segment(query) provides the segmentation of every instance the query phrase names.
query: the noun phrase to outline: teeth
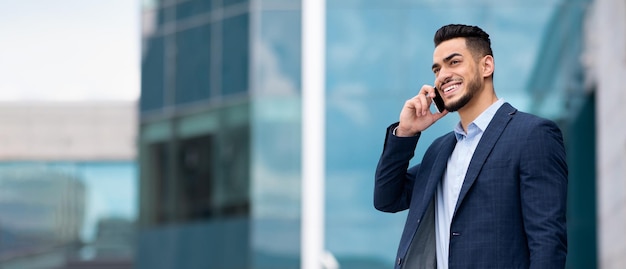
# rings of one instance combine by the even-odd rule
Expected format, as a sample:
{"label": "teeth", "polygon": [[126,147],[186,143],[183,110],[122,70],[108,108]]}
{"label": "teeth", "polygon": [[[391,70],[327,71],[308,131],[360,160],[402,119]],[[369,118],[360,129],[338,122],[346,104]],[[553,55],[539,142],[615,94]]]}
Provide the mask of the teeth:
{"label": "teeth", "polygon": [[447,92],[452,90],[458,88],[458,86],[460,85],[456,84],[454,85],[453,85],[444,89],[444,92]]}

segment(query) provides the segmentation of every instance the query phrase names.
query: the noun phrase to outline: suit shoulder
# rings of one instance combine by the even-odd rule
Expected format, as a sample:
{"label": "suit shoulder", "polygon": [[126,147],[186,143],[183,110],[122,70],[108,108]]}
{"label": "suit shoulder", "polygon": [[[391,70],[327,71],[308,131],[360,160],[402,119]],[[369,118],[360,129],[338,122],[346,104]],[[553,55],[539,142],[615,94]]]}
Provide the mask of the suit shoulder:
{"label": "suit shoulder", "polygon": [[562,136],[562,132],[560,128],[554,121],[529,113],[525,112],[518,111],[513,114],[510,123],[509,121],[510,130],[516,132],[520,135],[526,135],[533,136],[538,135],[541,133],[549,133],[556,134],[560,137]]}
{"label": "suit shoulder", "polygon": [[522,124],[528,126],[546,125],[551,126],[556,126],[556,123],[553,121],[527,112],[517,111],[513,115],[514,123],[518,124]]}

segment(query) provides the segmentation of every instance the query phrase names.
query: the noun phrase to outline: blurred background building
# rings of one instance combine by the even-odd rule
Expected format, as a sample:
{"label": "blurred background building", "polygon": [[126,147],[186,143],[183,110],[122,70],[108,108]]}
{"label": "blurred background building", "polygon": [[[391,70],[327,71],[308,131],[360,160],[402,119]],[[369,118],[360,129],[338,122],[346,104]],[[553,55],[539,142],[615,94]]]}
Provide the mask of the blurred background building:
{"label": "blurred background building", "polygon": [[[626,235],[620,232],[626,225],[626,163],[626,126],[621,122],[626,112],[626,94],[621,85],[621,80],[626,74],[626,1],[595,0],[587,10],[584,25],[584,49],[580,59],[583,64],[585,93],[589,97],[582,107],[593,106],[593,111],[579,113],[581,119],[595,122],[595,136],[590,136],[583,140],[572,141],[582,148],[587,148],[595,144],[595,161],[572,164],[579,165],[576,171],[587,171],[587,188],[594,188],[591,165],[595,163],[595,200],[589,196],[571,198],[579,201],[576,206],[582,208],[590,208],[594,200],[596,205],[597,248],[598,268],[622,268],[626,263]],[[592,126],[588,125],[571,131],[587,130]],[[580,154],[577,150],[570,154]]]}
{"label": "blurred background building", "polygon": [[131,267],[135,244],[134,225],[136,214],[136,166],[135,162],[136,112],[135,102],[3,102],[0,106],[0,268],[74,268],[73,264],[91,265],[115,263]]}
{"label": "blurred background building", "polygon": [[[86,2],[0,1],[0,74],[0,214],[0,268],[146,268],[259,268],[266,269],[299,268],[301,241],[301,0],[159,0]],[[383,146],[385,128],[397,118],[403,102],[433,80],[431,69],[434,33],[442,24],[459,23],[479,25],[491,35],[496,64],[495,85],[497,94],[518,108],[556,121],[564,132],[570,172],[568,206],[569,251],[567,268],[622,268],[626,262],[626,194],[626,127],[620,121],[626,113],[626,92],[621,89],[619,80],[626,75],[626,2],[613,0],[388,0],[326,0],[326,122],[325,247],[343,269],[379,269],[392,267],[406,213],[390,214],[375,211],[372,202],[374,171]],[[453,114],[439,121],[421,137],[421,146],[450,131],[459,119]],[[413,163],[418,163],[426,148],[418,147]],[[110,101],[122,96],[133,101]],[[142,41],[135,49],[129,40]]]}
{"label": "blurred background building", "polygon": [[[624,41],[626,10],[623,1],[596,0],[504,1],[389,1],[343,0],[327,1],[326,26],[326,247],[343,268],[388,268],[392,265],[405,215],[377,213],[372,207],[373,173],[382,148],[385,128],[395,120],[404,101],[414,95],[422,84],[431,84],[432,37],[437,28],[448,23],[478,24],[491,35],[497,67],[495,82],[497,94],[521,110],[535,113],[558,122],[564,132],[570,166],[568,268],[617,268],[626,263],[624,240],[611,240],[626,223],[624,156],[626,152],[624,127],[616,121],[626,114],[621,102],[626,100],[616,81],[625,74]],[[299,268],[301,156],[301,17],[300,2],[283,0],[144,1],[139,145],[141,174],[138,268]],[[436,123],[421,139],[423,145],[451,130],[458,119],[452,115]],[[425,148],[418,148],[414,162],[419,162]]]}

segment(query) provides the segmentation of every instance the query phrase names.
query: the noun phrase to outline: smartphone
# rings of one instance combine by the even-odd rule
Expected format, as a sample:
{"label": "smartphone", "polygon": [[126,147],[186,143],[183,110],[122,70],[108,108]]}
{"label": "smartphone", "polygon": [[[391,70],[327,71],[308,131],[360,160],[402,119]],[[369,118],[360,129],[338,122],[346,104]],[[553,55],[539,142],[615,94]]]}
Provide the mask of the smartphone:
{"label": "smartphone", "polygon": [[437,88],[434,88],[436,96],[433,99],[434,102],[436,106],[437,111],[440,113],[444,111],[445,107],[445,105],[443,99],[440,94]]}

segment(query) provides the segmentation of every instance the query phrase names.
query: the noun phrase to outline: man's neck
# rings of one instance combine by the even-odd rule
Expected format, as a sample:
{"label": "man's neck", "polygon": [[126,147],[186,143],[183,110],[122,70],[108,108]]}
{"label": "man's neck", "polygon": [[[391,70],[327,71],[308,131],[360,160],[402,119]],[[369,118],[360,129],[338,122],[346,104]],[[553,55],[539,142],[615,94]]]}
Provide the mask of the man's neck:
{"label": "man's neck", "polygon": [[481,114],[488,108],[498,100],[492,85],[486,87],[475,96],[464,106],[460,109],[458,111],[463,129],[466,133],[469,125],[471,123]]}

